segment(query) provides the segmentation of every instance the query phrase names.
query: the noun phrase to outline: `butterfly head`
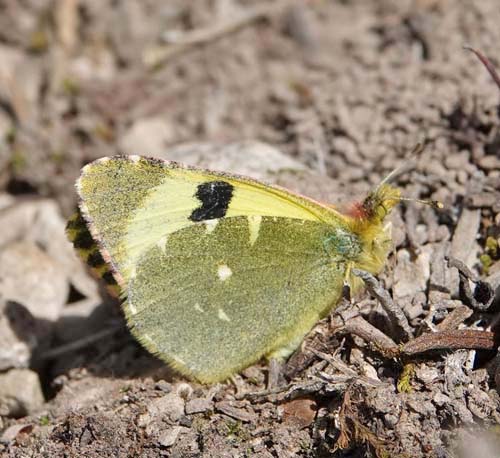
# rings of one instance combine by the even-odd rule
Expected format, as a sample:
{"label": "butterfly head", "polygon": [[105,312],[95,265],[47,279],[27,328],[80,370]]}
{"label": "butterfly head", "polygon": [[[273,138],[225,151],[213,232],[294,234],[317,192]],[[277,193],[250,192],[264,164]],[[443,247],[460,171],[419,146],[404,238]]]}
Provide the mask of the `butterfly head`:
{"label": "butterfly head", "polygon": [[386,183],[383,183],[369,193],[363,201],[352,204],[347,213],[350,217],[350,228],[358,237],[361,242],[362,249],[356,261],[356,267],[374,273],[378,273],[382,268],[392,245],[391,230],[391,224],[386,219],[390,212],[401,200],[400,190]]}
{"label": "butterfly head", "polygon": [[365,229],[382,223],[391,210],[402,200],[400,190],[386,183],[383,183],[375,189],[361,202],[355,202],[347,212],[361,227],[364,226]]}
{"label": "butterfly head", "polygon": [[351,230],[359,237],[363,248],[356,262],[356,267],[377,274],[382,268],[392,246],[391,223],[387,221],[387,217],[393,208],[402,201],[410,201],[422,203],[438,209],[443,208],[441,202],[406,198],[401,196],[401,190],[387,183],[395,174],[391,174],[366,197],[363,201],[355,203],[349,208],[347,213],[350,217]]}

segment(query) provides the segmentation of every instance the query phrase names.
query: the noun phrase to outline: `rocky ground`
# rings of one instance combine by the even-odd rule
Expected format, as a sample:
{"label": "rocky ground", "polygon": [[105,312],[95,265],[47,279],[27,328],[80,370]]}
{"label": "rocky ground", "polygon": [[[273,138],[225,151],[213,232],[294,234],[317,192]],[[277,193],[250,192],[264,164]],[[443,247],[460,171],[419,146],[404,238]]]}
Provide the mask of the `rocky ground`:
{"label": "rocky ground", "polygon": [[[464,45],[481,50],[499,69],[500,13],[497,0],[262,1],[246,0],[151,1],[73,0],[0,1],[0,455],[10,457],[102,457],[106,456],[179,457],[499,457],[500,375],[496,353],[500,301],[493,296],[500,283],[500,179],[499,90],[480,61]],[[254,176],[336,204],[363,195],[395,168],[405,163],[409,151],[420,141],[426,145],[413,170],[396,180],[405,196],[442,201],[442,211],[415,203],[402,203],[393,213],[394,248],[377,288],[364,293],[320,323],[285,367],[280,386],[266,391],[268,369],[265,361],[248,369],[228,382],[206,387],[181,378],[139,347],[127,330],[118,304],[76,257],[64,233],[65,220],[75,209],[74,182],[82,165],[96,158],[119,153],[145,154]],[[381,302],[399,305],[408,321],[406,335],[392,325]]]}

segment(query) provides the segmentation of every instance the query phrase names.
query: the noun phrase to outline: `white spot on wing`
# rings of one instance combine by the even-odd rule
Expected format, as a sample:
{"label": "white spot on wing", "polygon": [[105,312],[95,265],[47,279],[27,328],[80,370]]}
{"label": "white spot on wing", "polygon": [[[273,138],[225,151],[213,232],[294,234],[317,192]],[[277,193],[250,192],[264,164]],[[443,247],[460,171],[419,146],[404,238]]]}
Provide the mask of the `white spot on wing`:
{"label": "white spot on wing", "polygon": [[154,345],[155,344],[153,339],[147,334],[143,334],[142,337],[143,339],[148,341],[149,342]]}
{"label": "white spot on wing", "polygon": [[102,157],[96,160],[98,161],[95,162],[100,163],[105,163],[110,161],[110,157],[108,156],[104,156],[106,157]]}
{"label": "white spot on wing", "polygon": [[227,314],[225,312],[222,308],[219,308],[218,311],[218,318],[221,320],[229,322],[231,321]]}
{"label": "white spot on wing", "polygon": [[253,246],[257,239],[259,234],[262,217],[261,215],[250,215],[249,217],[248,215],[249,233],[250,233],[249,240],[250,245]]}
{"label": "white spot on wing", "polygon": [[168,236],[163,236],[158,240],[157,245],[164,254],[165,254],[167,241]]}
{"label": "white spot on wing", "polygon": [[218,219],[208,219],[210,220],[205,220],[204,223],[206,226],[206,234],[209,234],[213,232],[217,225],[219,221]]}
{"label": "white spot on wing", "polygon": [[177,362],[181,364],[185,365],[185,361],[179,357],[175,355],[172,355],[172,359],[173,359]]}
{"label": "white spot on wing", "polygon": [[200,305],[199,303],[195,303],[194,307],[195,309],[196,310],[202,313],[206,312],[205,311]]}
{"label": "white spot on wing", "polygon": [[227,280],[232,275],[232,271],[227,265],[223,264],[221,265],[219,265],[218,268],[217,273],[220,280],[223,281]]}
{"label": "white spot on wing", "polygon": [[130,269],[130,279],[134,279],[136,276],[136,266],[134,265],[132,265]]}

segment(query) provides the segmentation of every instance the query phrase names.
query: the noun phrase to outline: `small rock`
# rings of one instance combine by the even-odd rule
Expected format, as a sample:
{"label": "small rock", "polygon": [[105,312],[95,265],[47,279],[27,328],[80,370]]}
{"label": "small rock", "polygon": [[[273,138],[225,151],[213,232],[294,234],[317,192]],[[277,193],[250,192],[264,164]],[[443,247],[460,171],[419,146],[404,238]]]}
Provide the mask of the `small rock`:
{"label": "small rock", "polygon": [[206,412],[207,410],[212,410],[214,405],[212,401],[205,399],[201,398],[197,398],[191,400],[187,402],[185,410],[187,415]]}
{"label": "small rock", "polygon": [[65,274],[57,263],[43,251],[33,242],[23,241],[25,242],[15,242],[4,248],[0,253],[0,277],[3,281],[0,285],[0,292],[3,298],[22,304],[37,318],[53,321],[58,319],[68,297],[69,289]]}
{"label": "small rock", "polygon": [[394,428],[397,424],[399,420],[398,416],[389,413],[389,414],[384,415],[384,422],[386,426],[390,429],[394,429]]}
{"label": "small rock", "polygon": [[430,260],[430,254],[423,250],[418,256],[415,262],[411,262],[409,250],[402,249],[397,252],[397,260],[394,275],[394,299],[397,300],[408,296],[412,297],[417,293],[426,290],[427,281],[430,274],[429,268]]}
{"label": "small rock", "polygon": [[182,427],[180,426],[176,426],[162,433],[159,438],[158,441],[159,444],[164,447],[169,447],[173,445],[177,439],[181,431]]}
{"label": "small rock", "polygon": [[37,373],[28,369],[12,369],[8,371],[0,374],[0,415],[12,417],[19,417],[28,415],[34,412],[43,405],[44,399],[39,378]]}
{"label": "small rock", "polygon": [[2,300],[0,304],[0,369],[4,370],[13,367],[26,367],[29,363],[34,349],[42,350],[50,344],[54,323],[59,317],[66,302],[69,290],[65,272],[57,262],[31,241],[13,242],[0,251],[0,296]]}
{"label": "small rock", "polygon": [[495,155],[487,155],[478,160],[478,164],[480,167],[486,170],[496,170],[500,168],[500,158],[499,158]]}
{"label": "small rock", "polygon": [[474,424],[474,418],[472,414],[465,404],[462,400],[457,399],[453,401],[452,406],[456,413],[460,421],[464,423],[465,424]]}
{"label": "small rock", "polygon": [[415,368],[415,376],[426,385],[430,385],[434,382],[439,379],[440,373],[436,368],[427,366],[426,365],[422,365]]}
{"label": "small rock", "polygon": [[419,399],[408,399],[407,404],[410,408],[424,417],[435,417],[436,413],[436,409],[434,405],[429,401],[423,399],[417,398]]}
{"label": "small rock", "polygon": [[144,154],[150,156],[158,156],[165,152],[167,145],[173,141],[174,137],[174,133],[172,128],[166,120],[161,118],[138,119],[129,129],[121,139],[119,145],[121,151],[126,154]]}
{"label": "small rock", "polygon": [[40,67],[40,63],[31,58],[25,53],[16,47],[10,46],[0,45],[0,61],[3,63],[0,69],[0,80],[2,83],[2,93],[6,98],[6,102],[11,106],[15,113],[17,119],[22,123],[31,122],[37,113],[41,91],[43,73]]}
{"label": "small rock", "polygon": [[175,422],[179,420],[184,414],[184,400],[180,396],[175,393],[169,393],[160,398],[154,399],[148,407],[148,411],[152,417],[167,417],[170,421]]}
{"label": "small rock", "polygon": [[305,428],[311,425],[316,415],[317,409],[317,405],[314,399],[310,398],[297,398],[284,404],[284,416],[285,422],[292,422],[296,424],[301,428]]}
{"label": "small rock", "polygon": [[469,394],[467,398],[467,406],[473,415],[483,420],[487,420],[489,418],[493,418],[493,414],[496,408],[496,404],[494,400],[484,391],[477,387],[473,387],[473,388],[469,390]]}
{"label": "small rock", "polygon": [[226,145],[204,144],[189,144],[181,145],[171,149],[166,154],[163,150],[162,158],[178,161],[204,168],[216,170],[222,170],[268,181],[276,181],[276,173],[285,170],[303,171],[307,168],[298,161],[292,159],[276,148],[261,142],[249,140]]}
{"label": "small rock", "polygon": [[136,420],[136,423],[138,427],[143,428],[147,427],[151,422],[152,421],[152,417],[148,412],[144,412],[146,413],[139,414]]}
{"label": "small rock", "polygon": [[172,390],[172,385],[164,380],[162,379],[160,380],[158,380],[155,384],[155,389],[162,391],[165,393],[170,393]]}
{"label": "small rock", "polygon": [[230,402],[226,401],[223,401],[216,403],[216,409],[226,415],[241,421],[244,422],[251,422],[255,421],[256,417],[255,412],[249,412],[248,410],[232,406]]}
{"label": "small rock", "polygon": [[34,424],[14,424],[9,427],[3,431],[0,437],[0,443],[8,444],[15,440],[18,435],[25,433],[29,433],[33,430]]}
{"label": "small rock", "polygon": [[[481,211],[478,209],[472,210],[464,208],[456,225],[451,244],[450,252],[449,256],[464,262],[468,267],[472,267],[477,262],[478,245],[476,241],[477,235],[479,231]],[[455,269],[451,269],[451,276],[450,289],[455,297],[458,292],[458,274]]]}
{"label": "small rock", "polygon": [[451,403],[451,398],[445,394],[439,391],[437,392],[436,392],[433,398],[433,402],[439,407],[442,407],[443,405]]}
{"label": "small rock", "polygon": [[185,426],[183,427],[191,428],[193,422],[192,421],[190,417],[186,416],[182,416],[179,420],[178,422],[180,426]]}
{"label": "small rock", "polygon": [[171,447],[176,441],[180,434],[189,431],[189,429],[181,426],[175,426],[165,431],[159,436],[158,443],[163,447]]}
{"label": "small rock", "polygon": [[11,196],[0,194],[0,207],[2,211],[0,215],[0,227],[2,227],[2,236],[0,240],[0,249],[20,240],[28,240],[42,248],[47,255],[57,262],[67,278],[83,296],[99,298],[98,285],[94,278],[90,275],[85,265],[77,256],[71,244],[66,237],[65,230],[66,221],[62,216],[56,202],[49,199],[13,199],[5,200]]}

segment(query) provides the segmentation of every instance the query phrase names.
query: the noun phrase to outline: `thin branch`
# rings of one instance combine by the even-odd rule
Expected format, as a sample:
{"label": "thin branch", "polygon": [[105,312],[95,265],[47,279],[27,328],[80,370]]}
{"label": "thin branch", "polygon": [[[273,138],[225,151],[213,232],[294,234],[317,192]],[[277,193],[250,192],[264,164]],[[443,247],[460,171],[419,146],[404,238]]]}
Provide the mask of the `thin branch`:
{"label": "thin branch", "polygon": [[260,6],[253,8],[235,20],[222,22],[210,27],[199,29],[185,34],[182,38],[170,44],[163,46],[159,46],[149,49],[144,55],[143,61],[148,67],[153,68],[163,65],[169,60],[192,49],[217,40],[221,38],[234,33],[246,27],[259,20],[272,16],[281,11],[288,2],[279,1],[271,4],[266,3]]}
{"label": "thin branch", "polygon": [[70,342],[70,343],[53,348],[45,352],[41,355],[41,359],[45,360],[50,359],[54,359],[59,357],[65,354],[73,352],[89,346],[100,340],[115,334],[119,330],[123,328],[120,326],[115,326],[117,327],[108,328],[90,335],[88,335],[80,339]]}
{"label": "thin branch", "polygon": [[480,51],[473,48],[469,46],[464,46],[464,49],[468,50],[474,53],[483,64],[489,73],[499,89],[500,89],[500,78],[495,68],[489,59],[483,54]]}
{"label": "thin branch", "polygon": [[399,353],[399,346],[389,337],[381,331],[372,325],[361,316],[357,316],[347,321],[343,328],[344,331],[350,334],[356,335],[372,345],[385,356],[392,357]]}
{"label": "thin branch", "polygon": [[376,297],[386,312],[392,325],[402,330],[405,340],[410,340],[413,336],[413,332],[410,326],[407,318],[402,310],[392,299],[388,292],[381,286],[376,278],[368,272],[357,269],[352,269],[352,273],[360,278],[364,281],[367,288],[372,295]]}
{"label": "thin branch", "polygon": [[498,339],[493,332],[464,329],[462,330],[446,331],[442,331],[434,333],[427,333],[404,344],[401,350],[401,354],[412,355],[425,352],[431,350],[437,350],[444,349],[448,350],[465,349],[479,349],[492,350],[497,348],[499,344]]}

